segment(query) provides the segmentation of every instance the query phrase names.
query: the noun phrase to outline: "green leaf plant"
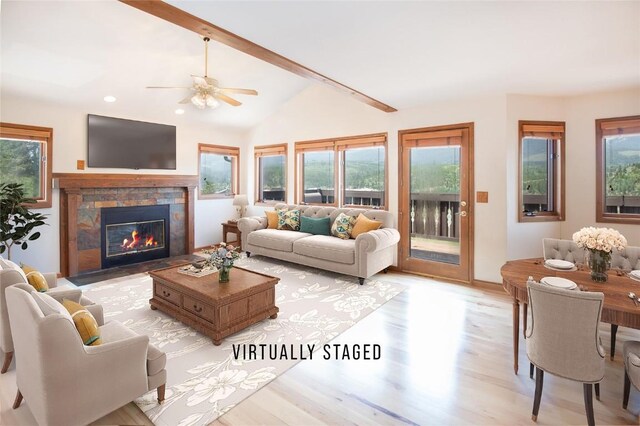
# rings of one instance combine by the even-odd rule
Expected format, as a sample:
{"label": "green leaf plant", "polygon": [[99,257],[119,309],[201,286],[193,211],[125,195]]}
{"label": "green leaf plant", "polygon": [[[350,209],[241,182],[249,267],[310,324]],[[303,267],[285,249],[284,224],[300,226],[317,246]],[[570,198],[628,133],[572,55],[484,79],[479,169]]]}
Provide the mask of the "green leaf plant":
{"label": "green leaf plant", "polygon": [[13,246],[17,246],[24,250],[28,249],[28,242],[36,240],[42,235],[34,229],[45,224],[46,215],[28,210],[27,206],[36,202],[36,200],[25,197],[23,185],[15,183],[2,183],[0,186],[0,255],[6,252],[10,261],[11,259],[11,250]]}

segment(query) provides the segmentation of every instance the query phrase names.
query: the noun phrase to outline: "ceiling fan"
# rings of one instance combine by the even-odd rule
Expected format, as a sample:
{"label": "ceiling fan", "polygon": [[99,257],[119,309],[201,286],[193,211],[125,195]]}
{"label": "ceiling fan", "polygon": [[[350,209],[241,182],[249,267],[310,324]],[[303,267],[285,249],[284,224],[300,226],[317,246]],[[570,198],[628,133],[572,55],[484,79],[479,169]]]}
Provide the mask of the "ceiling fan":
{"label": "ceiling fan", "polygon": [[242,103],[228,96],[228,94],[259,95],[257,91],[252,89],[232,88],[221,88],[217,80],[208,76],[208,43],[210,39],[204,36],[205,50],[205,69],[204,76],[191,75],[193,82],[192,86],[188,87],[172,87],[148,86],[147,89],[187,89],[192,91],[193,93],[179,102],[181,104],[186,104],[191,103],[199,109],[211,108],[215,108],[219,106],[221,101],[233,106],[238,106]]}

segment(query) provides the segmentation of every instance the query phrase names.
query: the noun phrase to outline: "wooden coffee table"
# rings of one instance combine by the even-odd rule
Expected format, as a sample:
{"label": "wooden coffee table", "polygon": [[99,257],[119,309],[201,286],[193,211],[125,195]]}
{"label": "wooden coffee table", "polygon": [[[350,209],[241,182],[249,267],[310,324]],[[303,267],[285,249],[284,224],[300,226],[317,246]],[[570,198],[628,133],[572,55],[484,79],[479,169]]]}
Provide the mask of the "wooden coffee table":
{"label": "wooden coffee table", "polygon": [[279,309],[275,304],[275,285],[279,282],[279,278],[235,267],[231,270],[229,283],[219,284],[217,273],[202,277],[194,277],[179,273],[178,268],[185,265],[181,265],[149,272],[153,282],[153,296],[150,300],[151,309],[158,309],[177,319],[183,323],[210,337],[215,345],[220,345],[222,339],[266,318],[276,319]]}

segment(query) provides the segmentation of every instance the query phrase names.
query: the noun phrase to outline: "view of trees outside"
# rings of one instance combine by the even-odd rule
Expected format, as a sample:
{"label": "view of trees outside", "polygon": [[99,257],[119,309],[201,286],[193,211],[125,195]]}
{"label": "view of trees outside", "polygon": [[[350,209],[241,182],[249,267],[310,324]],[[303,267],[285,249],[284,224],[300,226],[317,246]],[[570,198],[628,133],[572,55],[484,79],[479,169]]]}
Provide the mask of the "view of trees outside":
{"label": "view of trees outside", "polygon": [[410,171],[411,181],[411,193],[450,194],[458,194],[460,191],[460,147],[454,146],[452,147],[433,147],[413,148],[411,151]]}
{"label": "view of trees outside", "polygon": [[232,177],[233,169],[232,165],[233,159],[232,157],[219,154],[202,152],[200,159],[200,183],[201,193],[206,195],[217,194],[223,194],[227,195],[233,193],[232,184]]}
{"label": "view of trees outside", "polygon": [[275,200],[284,201],[285,174],[286,170],[285,157],[284,155],[280,155],[276,156],[265,156],[259,158],[259,169],[261,186],[260,190],[261,194],[261,199],[265,201],[271,201]]}
{"label": "view of trees outside", "polygon": [[[548,178],[549,174],[548,165],[548,160],[550,153],[548,152],[549,144],[548,139],[544,138],[527,137],[522,140],[522,191],[524,204],[523,209],[525,211],[537,210],[538,211],[546,211],[548,207],[547,204]],[[533,203],[534,197],[537,203]]]}
{"label": "view of trees outside", "polygon": [[344,158],[345,190],[374,191],[384,191],[384,182],[385,172],[384,167],[385,153],[384,147],[373,147],[369,148],[355,149],[345,151]]}
{"label": "view of trees outside", "polygon": [[304,179],[303,186],[304,190],[320,188],[318,189],[333,190],[334,186],[334,151],[321,151],[319,152],[309,152],[303,154]]}
{"label": "view of trees outside", "polygon": [[625,135],[605,138],[605,152],[606,180],[607,196],[640,196],[640,135]]}
{"label": "view of trees outside", "polygon": [[7,183],[14,183],[23,184],[24,192],[27,197],[36,199],[41,198],[40,190],[41,176],[41,160],[43,143],[37,141],[6,139],[0,139],[0,182]]}

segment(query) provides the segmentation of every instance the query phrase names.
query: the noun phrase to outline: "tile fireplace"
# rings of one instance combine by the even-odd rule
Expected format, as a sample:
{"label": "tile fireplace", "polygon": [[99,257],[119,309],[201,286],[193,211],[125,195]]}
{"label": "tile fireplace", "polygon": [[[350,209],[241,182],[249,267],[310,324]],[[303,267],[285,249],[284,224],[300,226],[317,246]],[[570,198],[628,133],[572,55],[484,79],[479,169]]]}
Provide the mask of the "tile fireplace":
{"label": "tile fireplace", "polygon": [[149,206],[119,207],[101,208],[101,265],[102,269],[167,257],[170,256],[170,205],[153,205]]}

